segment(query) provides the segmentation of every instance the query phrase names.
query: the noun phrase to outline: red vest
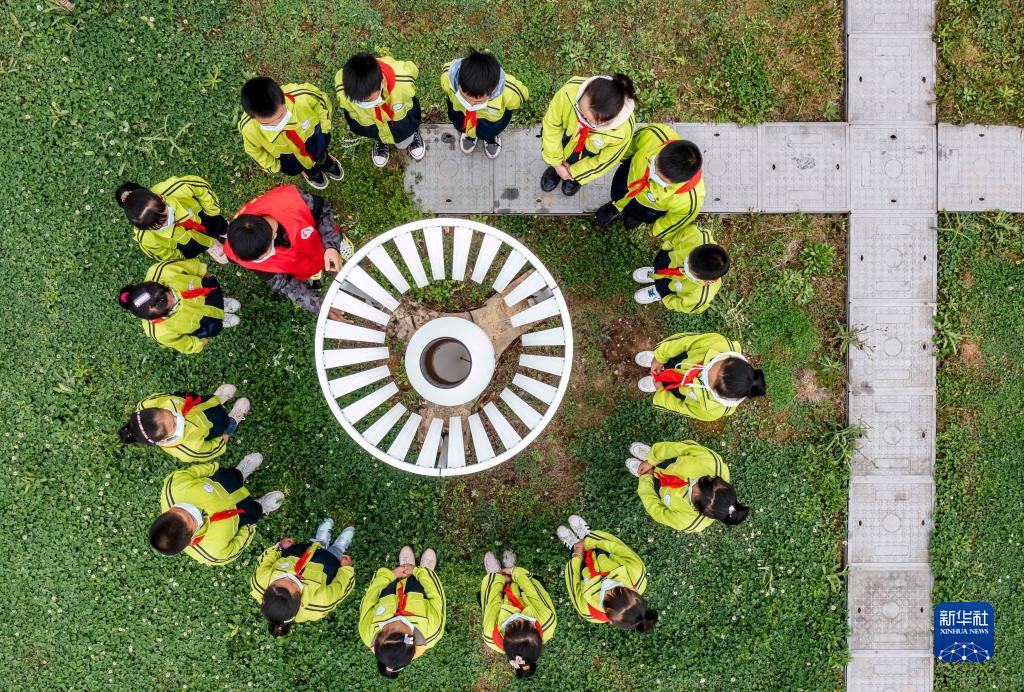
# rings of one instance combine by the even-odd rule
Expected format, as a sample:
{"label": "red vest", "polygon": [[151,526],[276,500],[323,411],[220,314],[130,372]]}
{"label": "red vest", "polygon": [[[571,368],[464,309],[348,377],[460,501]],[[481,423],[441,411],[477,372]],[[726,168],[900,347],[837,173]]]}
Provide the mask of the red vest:
{"label": "red vest", "polygon": [[286,234],[290,247],[277,247],[274,255],[261,263],[239,259],[231,248],[229,241],[224,242],[225,253],[231,261],[243,267],[257,271],[278,274],[288,274],[301,281],[305,281],[324,269],[324,249],[321,237],[309,208],[294,185],[284,185],[273,189],[245,205],[239,210],[239,214],[267,215],[276,219]]}

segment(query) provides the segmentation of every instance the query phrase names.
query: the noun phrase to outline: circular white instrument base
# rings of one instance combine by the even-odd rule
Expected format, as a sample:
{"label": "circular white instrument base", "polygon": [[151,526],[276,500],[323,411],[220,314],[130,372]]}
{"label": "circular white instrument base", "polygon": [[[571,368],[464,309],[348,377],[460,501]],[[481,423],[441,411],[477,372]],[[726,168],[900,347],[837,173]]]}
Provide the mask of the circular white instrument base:
{"label": "circular white instrument base", "polygon": [[[426,323],[415,332],[407,346],[405,356],[405,370],[411,385],[424,399],[440,406],[457,406],[471,401],[480,395],[490,383],[495,369],[494,347],[489,337],[480,327],[471,321],[460,317],[444,316]],[[467,378],[456,386],[447,388],[438,386],[429,381],[422,364],[423,351],[433,342],[446,338],[456,340],[464,346],[470,355],[471,365]]]}

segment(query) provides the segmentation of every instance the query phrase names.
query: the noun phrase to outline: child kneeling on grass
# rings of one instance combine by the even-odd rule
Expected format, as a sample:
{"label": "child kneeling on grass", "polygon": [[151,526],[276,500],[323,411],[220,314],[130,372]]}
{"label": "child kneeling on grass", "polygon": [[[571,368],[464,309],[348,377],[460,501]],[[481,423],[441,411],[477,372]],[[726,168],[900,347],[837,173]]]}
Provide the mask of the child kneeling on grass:
{"label": "child kneeling on grass", "polygon": [[645,633],[653,630],[658,618],[658,611],[649,608],[642,596],[647,586],[647,572],[644,564],[637,554],[618,538],[602,531],[592,531],[583,518],[573,514],[569,519],[569,527],[559,525],[556,534],[571,552],[571,558],[565,569],[566,586],[573,605],[584,620],[594,623],[609,623],[621,629]]}
{"label": "child kneeling on grass", "polygon": [[422,553],[419,567],[415,567],[415,555],[411,546],[404,546],[399,553],[399,564],[395,569],[380,568],[368,587],[360,605],[359,633],[363,642],[375,654],[379,675],[393,679],[416,658],[438,643],[444,634],[446,615],[446,598],[441,584],[436,574],[437,557],[434,549],[428,548]]}
{"label": "child kneeling on grass", "polygon": [[656,408],[677,413],[703,421],[712,421],[733,414],[740,403],[747,398],[766,395],[764,374],[762,370],[753,368],[740,350],[740,344],[715,333],[678,333],[662,341],[654,351],[644,351],[636,354],[635,361],[640,367],[649,368],[651,374],[638,381],[640,391],[654,395],[653,403]]}
{"label": "child kneeling on grass", "polygon": [[707,310],[722,286],[721,278],[729,271],[730,258],[725,249],[716,244],[710,232],[691,224],[682,232],[668,238],[655,258],[653,266],[639,268],[633,272],[634,281],[648,286],[635,291],[634,301],[641,304],[660,302],[667,309],[690,314],[699,314]]}
{"label": "child kneeling on grass", "polygon": [[236,388],[233,384],[221,384],[211,396],[182,392],[170,394],[155,394],[140,402],[126,424],[118,432],[123,444],[139,443],[156,446],[176,459],[185,463],[209,462],[223,455],[227,449],[227,441],[233,436],[250,409],[248,398],[238,398],[229,413],[222,405],[235,396]]}
{"label": "child kneeling on grass", "polygon": [[119,292],[119,305],[139,319],[145,334],[163,346],[184,353],[192,354],[201,352],[210,339],[226,328],[237,326],[241,321],[237,314],[240,304],[236,299],[223,296],[219,282],[208,272],[205,264],[196,258],[161,262],[149,269],[142,283],[123,287]]}
{"label": "child kneeling on grass", "polygon": [[255,535],[257,522],[265,515],[278,509],[284,501],[284,492],[272,491],[253,501],[243,484],[264,460],[260,453],[251,453],[243,458],[234,469],[221,469],[217,463],[193,464],[166,477],[161,490],[160,501],[162,512],[151,525],[149,532],[150,545],[161,555],[172,556],[183,552],[199,562],[214,566],[230,563],[249,545]]}
{"label": "child kneeling on grass", "polygon": [[493,160],[501,151],[500,134],[508,127],[514,110],[520,109],[529,96],[528,89],[516,78],[505,73],[493,55],[472,50],[469,54],[446,65],[441,74],[441,86],[448,99],[448,117],[455,128],[461,133],[460,149],[465,155],[473,152],[479,139],[483,139],[485,155]]}
{"label": "child kneeling on grass", "polygon": [[351,544],[355,531],[354,527],[346,527],[332,544],[330,534],[335,522],[328,517],[320,523],[313,538],[308,542],[296,544],[292,538],[285,538],[269,548],[262,554],[250,584],[252,597],[259,603],[271,635],[277,637],[288,634],[294,624],[321,620],[332,614],[340,603],[353,592],[355,581],[351,558],[345,554]]}
{"label": "child kneeling on grass", "polygon": [[627,468],[638,480],[637,492],[648,514],[657,522],[684,533],[699,533],[718,520],[730,527],[744,522],[749,509],[738,501],[734,487],[730,483],[730,471],[719,454],[690,440],[679,442],[662,442],[649,446],[637,442],[630,446],[631,457],[624,462]]}
{"label": "child kneeling on grass", "polygon": [[506,550],[500,563],[491,551],[484,555],[485,576],[480,587],[479,600],[483,610],[483,638],[488,647],[505,655],[517,678],[529,677],[534,674],[545,643],[549,641],[555,632],[557,621],[554,605],[542,582],[525,569],[516,565],[516,554]]}

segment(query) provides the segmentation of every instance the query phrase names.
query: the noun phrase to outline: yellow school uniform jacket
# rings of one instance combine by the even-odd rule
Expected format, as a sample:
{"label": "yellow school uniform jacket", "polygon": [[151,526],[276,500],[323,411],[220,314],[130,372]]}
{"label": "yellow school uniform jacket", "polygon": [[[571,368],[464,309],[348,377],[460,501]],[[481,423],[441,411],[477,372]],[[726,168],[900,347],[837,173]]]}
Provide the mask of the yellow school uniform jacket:
{"label": "yellow school uniform jacket", "polygon": [[[663,277],[655,271],[654,278],[670,278],[668,286],[670,293],[661,300],[664,307],[675,311],[692,314],[700,314],[707,310],[722,286],[721,278],[711,281],[694,280],[684,275]],[[713,234],[692,224],[677,233],[671,234],[662,246],[663,250],[668,251],[671,266],[682,271],[685,262],[691,252],[701,245],[716,243]]]}
{"label": "yellow school uniform jacket", "polygon": [[215,239],[198,228],[202,226],[200,212],[208,216],[220,215],[221,211],[219,201],[208,182],[199,176],[182,176],[169,178],[153,186],[150,190],[158,195],[173,209],[174,221],[170,228],[160,230],[144,229],[135,229],[135,238],[144,254],[155,260],[172,260],[185,258],[181,247],[193,241],[207,248],[215,244]]}
{"label": "yellow school uniform jacket", "polygon": [[[714,523],[714,519],[700,514],[690,500],[689,492],[697,481],[703,476],[722,477],[727,483],[730,479],[729,469],[719,454],[690,440],[679,442],[663,442],[654,444],[646,460],[655,468],[654,473],[641,475],[638,480],[638,494],[648,514],[657,522],[686,533],[699,533]],[[656,483],[656,479],[664,473],[687,481],[687,487],[668,486]]]}
{"label": "yellow school uniform jacket", "polygon": [[312,135],[319,124],[322,134],[329,134],[331,129],[332,107],[326,93],[310,83],[289,83],[281,86],[285,96],[285,104],[292,114],[287,125],[280,133],[263,130],[260,123],[247,114],[243,114],[238,124],[238,129],[242,137],[245,150],[264,170],[273,173],[281,172],[280,157],[284,154],[292,154],[307,171],[316,163],[310,156],[304,156],[299,148],[288,135],[286,131],[293,130],[304,143]]}
{"label": "yellow school uniform jacket", "polygon": [[[526,86],[516,78],[506,73],[504,87],[498,95],[491,98],[484,107],[476,112],[478,120],[500,121],[508,110],[518,110],[529,97],[529,92]],[[448,99],[452,109],[465,115],[467,110],[456,96],[458,85],[454,83],[451,71],[452,62],[446,64],[440,75],[441,86]],[[467,137],[476,138],[476,127],[466,128],[465,133]]]}
{"label": "yellow school uniform jacket", "polygon": [[[639,194],[631,198],[646,208],[666,212],[653,223],[651,231],[654,237],[665,240],[686,228],[699,214],[705,195],[705,186],[702,178],[691,190],[677,194],[688,181],[672,184],[667,188],[650,181]],[[628,176],[627,191],[642,184],[651,166],[651,162],[667,142],[683,139],[673,130],[664,124],[650,124],[636,131],[625,150],[624,157],[630,159]],[[629,197],[613,201],[615,207],[621,211],[630,202]]]}
{"label": "yellow school uniform jacket", "polygon": [[[613,170],[625,154],[636,124],[632,101],[628,101],[622,112],[601,129],[592,129],[586,138],[584,150],[588,156],[569,166],[575,182],[586,184]],[[573,152],[579,140],[581,125],[576,113],[576,105],[582,90],[590,80],[580,77],[572,77],[555,95],[549,105],[542,122],[542,157],[549,165],[556,166],[567,160]]]}
{"label": "yellow school uniform jacket", "polygon": [[239,527],[239,518],[235,516],[217,521],[211,521],[211,517],[218,512],[235,509],[237,504],[249,496],[248,488],[243,487],[233,493],[229,493],[211,477],[219,468],[216,462],[200,464],[193,464],[166,477],[161,490],[160,502],[162,511],[166,512],[174,505],[180,503],[190,504],[200,509],[204,522],[196,534],[197,543],[185,548],[184,553],[202,563],[214,566],[224,565],[233,561],[251,543],[256,531],[255,525]]}
{"label": "yellow school uniform jacket", "polygon": [[[261,555],[258,566],[251,579],[250,586],[251,595],[258,603],[262,604],[264,593],[274,579],[283,574],[292,574],[297,576],[303,584],[300,607],[295,617],[295,622],[300,623],[321,620],[330,615],[344,599],[352,593],[355,583],[353,566],[341,566],[332,582],[328,583],[322,564],[307,559],[300,574],[296,574],[296,565],[303,556],[282,556],[282,549],[276,544],[269,548]],[[317,550],[325,549],[318,543],[314,542],[307,551],[310,559]]]}
{"label": "yellow school uniform jacket", "polygon": [[[405,593],[404,617],[410,621],[423,638],[423,643],[416,645],[415,657],[419,657],[423,652],[437,644],[444,634],[446,618],[446,598],[441,584],[434,571],[421,567],[415,567],[412,574],[423,587],[423,593]],[[373,650],[373,640],[383,623],[396,615],[399,604],[396,592],[382,596],[382,592],[396,580],[393,570],[382,568],[376,572],[360,604],[359,634],[365,645]],[[400,585],[404,591],[406,579],[400,579]]]}
{"label": "yellow school uniform jacket", "polygon": [[224,316],[223,310],[206,304],[204,296],[182,299],[182,292],[202,288],[202,279],[207,272],[207,266],[197,258],[186,260],[177,260],[161,262],[150,267],[144,280],[157,282],[172,289],[178,303],[170,315],[154,320],[139,319],[144,332],[163,346],[185,353],[191,354],[200,352],[205,345],[200,338],[192,335],[200,326],[200,321],[204,316],[222,320]]}
{"label": "yellow school uniform jacket", "polygon": [[[227,448],[227,441],[222,434],[212,439],[208,439],[212,425],[206,414],[206,410],[223,405],[218,397],[211,395],[189,409],[185,417],[185,427],[182,437],[178,440],[165,445],[156,445],[176,459],[185,463],[209,462],[223,455]],[[163,409],[180,414],[186,403],[185,395],[161,393],[152,395],[138,404],[136,412],[149,407]],[[195,397],[199,395],[189,394],[186,396]]]}
{"label": "yellow school uniform jacket", "polygon": [[518,613],[534,618],[540,628],[542,642],[547,643],[555,632],[557,621],[554,605],[545,587],[525,569],[517,566],[513,569],[510,582],[506,584],[503,574],[485,574],[480,589],[480,599],[483,610],[483,639],[487,646],[496,651],[504,651],[499,644],[503,631],[501,627],[508,618]]}
{"label": "yellow school uniform jacket", "polygon": [[[727,339],[718,333],[678,333],[662,341],[653,353],[657,361],[664,363],[681,354],[686,353],[684,360],[674,369],[684,374],[691,368],[702,363],[707,363],[716,356],[724,352],[742,352],[739,342]],[[673,391],[660,389],[654,394],[653,402],[656,408],[679,413],[702,421],[711,421],[734,414],[736,406],[725,406],[713,397],[706,389],[691,385],[684,385]]]}
{"label": "yellow school uniform jacket", "polygon": [[378,57],[378,61],[383,63],[394,71],[394,85],[390,89],[386,86],[381,92],[384,102],[392,111],[393,117],[388,116],[378,121],[375,108],[364,108],[357,105],[345,95],[343,80],[343,70],[339,69],[335,76],[335,93],[340,107],[358,124],[364,126],[376,126],[381,142],[388,144],[395,144],[388,122],[402,121],[413,108],[413,100],[416,94],[415,80],[418,76],[418,68],[412,61],[403,61],[390,57]]}
{"label": "yellow school uniform jacket", "polygon": [[574,607],[584,620],[597,623],[608,622],[600,596],[602,582],[606,579],[611,579],[642,594],[647,590],[647,572],[644,564],[637,554],[617,537],[602,531],[592,531],[584,540],[584,549],[590,553],[590,561],[585,557],[573,556],[565,568],[565,580],[570,599]]}

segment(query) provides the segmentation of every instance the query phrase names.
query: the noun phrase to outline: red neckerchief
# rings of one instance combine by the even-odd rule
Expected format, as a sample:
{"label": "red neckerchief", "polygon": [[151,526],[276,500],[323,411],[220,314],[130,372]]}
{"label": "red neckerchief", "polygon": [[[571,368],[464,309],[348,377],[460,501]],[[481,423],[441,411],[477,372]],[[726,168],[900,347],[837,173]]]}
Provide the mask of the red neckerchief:
{"label": "red neckerchief", "polygon": [[[306,148],[306,144],[297,131],[293,129],[286,129],[284,132],[287,137],[299,151],[302,156],[307,158],[311,158]],[[289,93],[285,93],[287,98],[294,103],[296,98]]]}
{"label": "red neckerchief", "polygon": [[581,155],[584,149],[587,138],[591,130],[592,129],[577,116],[578,124],[580,128],[578,132],[579,138],[573,150],[576,155]]}
{"label": "red neckerchief", "polygon": [[207,232],[205,226],[200,223],[190,219],[185,220],[180,222],[175,223],[176,226],[180,226],[188,230],[193,231],[197,231],[203,233]]}
{"label": "red neckerchief", "polygon": [[216,290],[215,288],[202,287],[197,289],[193,289],[181,292],[182,299],[189,299],[206,296]]}
{"label": "red neckerchief", "polygon": [[[625,199],[631,199],[637,196],[645,189],[649,187],[650,164],[645,169],[641,178],[628,184],[627,186],[628,192]],[[699,169],[696,174],[683,184],[674,194],[683,194],[689,192],[699,183],[702,178],[702,169]],[[659,147],[659,151],[672,142],[681,140],[671,140],[664,143]],[[652,160],[658,155],[656,153]]]}
{"label": "red neckerchief", "polygon": [[203,398],[199,395],[186,394],[184,404],[181,410],[181,416],[187,416],[193,408],[202,402]]}
{"label": "red neckerchief", "polygon": [[[597,570],[592,550],[586,550],[584,554],[584,560],[591,579],[597,576],[606,576],[609,572],[600,572]],[[602,611],[598,610],[588,603],[588,608],[592,618],[601,622],[609,622],[607,614]]]}
{"label": "red neckerchief", "polygon": [[682,489],[688,487],[689,483],[688,481],[680,477],[657,470],[655,470],[655,475],[662,487],[678,488]]}
{"label": "red neckerchief", "polygon": [[[384,77],[386,90],[388,95],[392,93],[395,87],[396,81],[395,69],[378,59],[377,62]],[[395,120],[393,109],[387,102],[386,98],[380,105],[374,107],[375,118],[380,122],[384,122],[384,118],[381,113],[393,122]]]}
{"label": "red neckerchief", "polygon": [[407,599],[407,595],[404,591],[404,580],[396,588],[396,592],[397,606],[394,615],[403,616],[415,614],[405,610]]}
{"label": "red neckerchief", "polygon": [[301,578],[302,572],[304,568],[309,561],[315,551],[315,545],[311,545],[303,554],[295,564],[294,570],[296,575]]}
{"label": "red neckerchief", "polygon": [[464,131],[467,131],[471,128],[477,128],[477,111],[467,110],[464,121]]}
{"label": "red neckerchief", "polygon": [[[209,520],[211,523],[231,518],[237,515],[242,515],[245,513],[243,509],[237,508],[214,513]],[[193,540],[188,545],[193,546],[199,544],[205,537],[205,535],[191,539]]]}
{"label": "red neckerchief", "polygon": [[[525,606],[513,593],[509,584],[505,584],[504,593],[511,606],[521,612],[525,611]],[[504,650],[503,643],[503,637],[497,624],[496,624],[492,633],[492,640],[499,649]],[[540,622],[535,620],[534,625],[543,639],[543,630]]]}
{"label": "red neckerchief", "polygon": [[685,374],[673,369],[666,368],[657,374],[653,376],[654,381],[665,384],[664,389],[670,391],[692,383],[699,375],[702,369],[703,363],[702,361],[695,366],[690,368]]}

